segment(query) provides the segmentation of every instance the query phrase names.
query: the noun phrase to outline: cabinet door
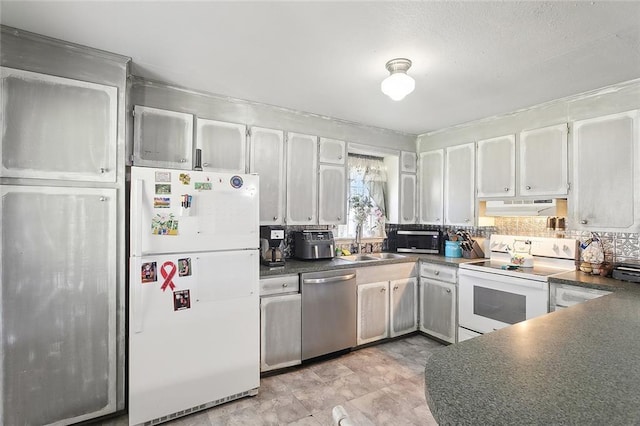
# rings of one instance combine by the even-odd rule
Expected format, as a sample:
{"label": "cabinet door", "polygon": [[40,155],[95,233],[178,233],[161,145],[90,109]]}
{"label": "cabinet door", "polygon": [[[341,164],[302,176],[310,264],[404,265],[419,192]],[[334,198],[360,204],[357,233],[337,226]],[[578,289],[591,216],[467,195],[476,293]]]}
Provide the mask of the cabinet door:
{"label": "cabinet door", "polygon": [[0,392],[0,412],[6,425],[29,424],[54,424],[59,421],[78,422],[116,411],[116,360],[117,270],[116,243],[117,229],[116,218],[117,190],[111,189],[2,185],[0,189],[0,218],[2,233],[0,289],[0,311],[2,315],[0,341],[3,364]]}
{"label": "cabinet door", "polygon": [[420,283],[421,318],[420,323],[420,330],[428,334],[450,343],[456,343],[456,330],[457,326],[456,321],[456,285],[436,280],[421,278]]}
{"label": "cabinet door", "polygon": [[301,295],[299,293],[290,295],[271,297],[261,297],[261,372],[301,364]]}
{"label": "cabinet door", "polygon": [[260,180],[260,191],[259,195],[260,209],[260,225],[284,225],[284,196],[285,192],[284,185],[284,137],[282,131],[263,128],[253,127],[250,133],[250,172],[259,174]]}
{"label": "cabinet door", "polygon": [[420,209],[419,218],[420,223],[429,224],[442,225],[443,221],[444,197],[443,198],[444,182],[444,150],[441,149],[433,151],[420,153],[419,170]]}
{"label": "cabinet door", "polygon": [[346,189],[347,187],[345,166],[337,166],[321,164],[319,176],[319,224],[346,224]]}
{"label": "cabinet door", "polygon": [[416,223],[416,176],[413,174],[401,174],[400,185],[400,192],[401,196],[400,203],[400,223],[405,224]]}
{"label": "cabinet door", "polygon": [[91,83],[8,68],[0,67],[0,94],[1,98],[0,113],[0,177],[33,178],[85,181],[116,182],[117,125],[117,88]]}
{"label": "cabinet door", "polygon": [[317,163],[318,155],[318,146],[317,137],[303,134],[289,133],[287,139],[287,182],[286,221],[288,225],[300,225],[317,224],[317,185],[318,167]]}
{"label": "cabinet door", "polygon": [[406,173],[416,173],[417,165],[417,154],[413,152],[401,151],[400,161],[401,165],[401,172]]}
{"label": "cabinet door", "polygon": [[418,289],[417,279],[415,277],[407,279],[397,280],[390,281],[389,285],[390,293],[389,297],[390,309],[390,337],[394,337],[412,332],[417,329],[417,297]]}
{"label": "cabinet door", "polygon": [[196,147],[202,150],[202,166],[203,170],[207,170],[242,174],[246,172],[245,166],[246,150],[246,126],[237,124],[197,118],[197,132]]}
{"label": "cabinet door", "polygon": [[388,337],[389,333],[389,312],[388,291],[389,283],[385,281],[381,282],[358,285],[357,290],[357,344],[359,345],[379,340]]}
{"label": "cabinet door", "polygon": [[189,114],[142,106],[136,105],[134,109],[134,151],[133,164],[137,166],[191,170],[193,166],[192,156],[193,152],[193,115]]}
{"label": "cabinet door", "polygon": [[445,211],[445,224],[459,226],[472,226],[475,222],[475,192],[474,179],[475,173],[474,169],[475,161],[475,148],[473,143],[450,147],[446,149],[445,166],[445,201],[444,205]]}
{"label": "cabinet door", "polygon": [[524,196],[535,195],[562,196],[567,194],[568,188],[568,166],[567,125],[564,123],[559,125],[531,130],[520,133],[519,148],[519,194]]}
{"label": "cabinet door", "polygon": [[601,290],[563,284],[552,283],[550,286],[550,302],[549,311],[553,312],[557,310],[564,309],[587,301],[593,299],[607,295],[611,293],[610,291]]}
{"label": "cabinet door", "polygon": [[346,144],[343,140],[339,140],[324,138],[320,138],[320,151],[319,158],[321,163],[340,164],[345,164],[346,154]]}
{"label": "cabinet door", "polygon": [[640,178],[639,110],[574,122],[572,199],[570,205],[571,228],[618,232],[637,232],[640,228],[640,190],[638,186]]}
{"label": "cabinet door", "polygon": [[478,197],[502,197],[515,195],[515,135],[508,135],[495,138],[484,140],[478,142],[477,160],[478,168]]}

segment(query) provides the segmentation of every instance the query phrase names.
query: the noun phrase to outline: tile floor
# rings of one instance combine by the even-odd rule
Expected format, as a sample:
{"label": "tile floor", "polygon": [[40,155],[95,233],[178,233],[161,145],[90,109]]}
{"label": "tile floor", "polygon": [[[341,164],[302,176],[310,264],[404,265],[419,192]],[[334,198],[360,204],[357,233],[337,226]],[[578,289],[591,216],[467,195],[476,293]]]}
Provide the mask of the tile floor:
{"label": "tile floor", "polygon": [[[332,408],[337,405],[343,405],[354,425],[437,425],[425,401],[423,372],[427,358],[442,345],[421,335],[413,336],[358,350],[336,358],[312,364],[283,374],[262,378],[258,396],[248,397],[166,423],[167,426],[270,425],[333,425]],[[125,416],[106,423],[110,426],[122,426],[128,424]]]}

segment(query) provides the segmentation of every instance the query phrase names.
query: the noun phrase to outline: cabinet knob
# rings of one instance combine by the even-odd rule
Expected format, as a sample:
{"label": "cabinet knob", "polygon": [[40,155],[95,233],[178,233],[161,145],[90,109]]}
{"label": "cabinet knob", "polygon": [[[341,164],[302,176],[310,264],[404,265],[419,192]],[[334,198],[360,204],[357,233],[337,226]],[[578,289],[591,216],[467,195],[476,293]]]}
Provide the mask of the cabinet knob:
{"label": "cabinet knob", "polygon": [[395,291],[399,289],[400,288],[396,285],[393,289]]}
{"label": "cabinet knob", "polygon": [[340,221],[341,219],[340,215],[339,217],[338,215],[337,220]]}
{"label": "cabinet knob", "polygon": [[508,186],[507,188],[506,186],[504,189],[505,192],[508,192],[509,190]]}
{"label": "cabinet knob", "polygon": [[447,294],[448,293],[451,293],[451,289],[446,289]]}
{"label": "cabinet knob", "polygon": [[288,287],[288,283],[284,283],[283,282],[282,287],[286,287],[284,288]]}
{"label": "cabinet knob", "polygon": [[307,220],[310,220],[308,221],[312,220],[312,217],[308,217]]}
{"label": "cabinet knob", "polygon": [[381,288],[380,292],[386,292],[386,288]]}
{"label": "cabinet knob", "polygon": [[440,222],[440,218],[436,218],[435,220],[436,222]]}
{"label": "cabinet knob", "polygon": [[103,174],[107,172],[107,169],[105,168],[100,168],[100,173]]}
{"label": "cabinet knob", "polygon": [[180,160],[181,163],[186,163],[187,161],[187,159],[183,158],[181,159]]}
{"label": "cabinet knob", "polygon": [[531,186],[527,185],[526,188],[526,190],[531,190]]}
{"label": "cabinet knob", "polygon": [[100,198],[99,196],[99,201],[103,202],[106,201],[107,198],[103,196],[101,196]]}
{"label": "cabinet knob", "polygon": [[470,222],[470,219],[465,219],[466,224],[467,223]]}
{"label": "cabinet knob", "polygon": [[580,223],[584,225],[588,223],[588,221],[586,220],[581,220]]}
{"label": "cabinet knob", "polygon": [[434,271],[434,275],[438,276],[440,273],[440,271]]}
{"label": "cabinet knob", "polygon": [[209,163],[203,163],[202,165],[203,167],[207,167],[211,164]]}
{"label": "cabinet knob", "polygon": [[339,155],[338,158],[338,160],[342,160],[343,156],[341,155]]}
{"label": "cabinet knob", "polygon": [[275,221],[279,218],[276,216],[274,216],[273,219]]}

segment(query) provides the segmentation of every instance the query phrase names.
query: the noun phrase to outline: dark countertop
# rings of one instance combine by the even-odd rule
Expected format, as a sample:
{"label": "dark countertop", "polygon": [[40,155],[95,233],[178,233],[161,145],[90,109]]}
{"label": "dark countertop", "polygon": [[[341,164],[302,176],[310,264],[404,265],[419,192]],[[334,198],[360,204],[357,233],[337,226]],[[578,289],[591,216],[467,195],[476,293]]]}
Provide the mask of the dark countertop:
{"label": "dark countertop", "polygon": [[640,424],[640,285],[576,272],[569,272],[549,279],[551,283],[569,284],[608,290],[613,293],[569,308],[523,322],[485,335],[440,349],[427,362],[425,373],[425,387],[428,404],[436,420],[441,424]]}
{"label": "dark countertop", "polygon": [[260,266],[260,278],[271,276],[316,272],[338,269],[347,269],[398,263],[413,262],[424,260],[433,263],[455,266],[464,263],[482,260],[483,259],[476,259],[454,258],[437,255],[416,254],[400,253],[406,257],[397,259],[387,259],[370,262],[359,262],[355,263],[343,261],[338,257],[328,260],[308,260],[286,259],[284,267],[271,268],[263,265]]}

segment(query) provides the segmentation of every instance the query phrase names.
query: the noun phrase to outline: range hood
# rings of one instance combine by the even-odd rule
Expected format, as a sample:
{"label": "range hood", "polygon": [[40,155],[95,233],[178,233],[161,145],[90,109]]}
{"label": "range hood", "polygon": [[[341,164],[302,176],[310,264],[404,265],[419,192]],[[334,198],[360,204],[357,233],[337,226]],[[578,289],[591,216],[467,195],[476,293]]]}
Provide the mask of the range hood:
{"label": "range hood", "polygon": [[490,216],[497,217],[504,216],[566,216],[566,199],[515,199],[511,200],[501,200],[499,201],[487,200],[483,216]]}

